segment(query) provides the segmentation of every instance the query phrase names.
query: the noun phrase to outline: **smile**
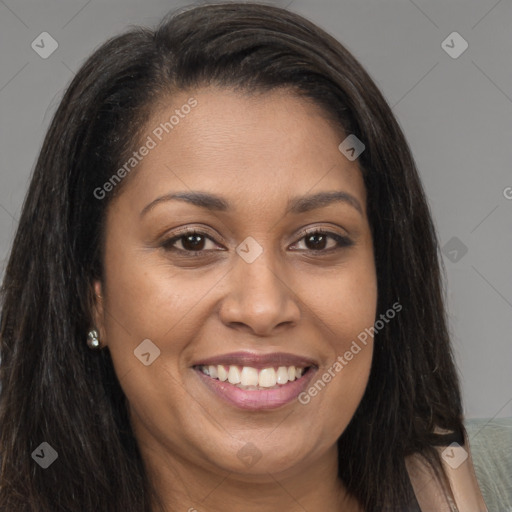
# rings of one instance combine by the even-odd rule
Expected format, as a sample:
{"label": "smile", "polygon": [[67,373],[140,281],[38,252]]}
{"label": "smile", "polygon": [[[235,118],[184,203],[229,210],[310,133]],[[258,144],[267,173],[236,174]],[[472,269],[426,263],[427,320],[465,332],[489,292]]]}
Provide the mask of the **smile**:
{"label": "smile", "polygon": [[317,369],[313,366],[303,367],[287,366],[271,367],[258,369],[250,366],[224,365],[201,365],[193,367],[199,378],[209,391],[225,403],[238,408],[252,411],[278,408],[297,400],[298,396],[306,389]]}
{"label": "smile", "polygon": [[211,378],[234,385],[241,389],[249,390],[276,389],[283,385],[301,378],[306,368],[291,366],[281,366],[277,368],[272,367],[260,369],[248,366],[241,367],[234,365],[210,365],[208,366],[200,366],[198,369]]}

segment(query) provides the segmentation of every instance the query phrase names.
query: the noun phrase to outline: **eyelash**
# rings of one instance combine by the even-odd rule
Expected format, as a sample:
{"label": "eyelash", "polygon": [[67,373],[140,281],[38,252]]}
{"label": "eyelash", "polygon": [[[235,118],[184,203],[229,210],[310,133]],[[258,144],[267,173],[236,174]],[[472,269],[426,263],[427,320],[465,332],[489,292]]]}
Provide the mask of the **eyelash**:
{"label": "eyelash", "polygon": [[[193,251],[172,247],[176,242],[190,235],[200,235],[214,242],[215,242],[207,233],[197,230],[192,229],[183,231],[177,235],[164,241],[161,245],[166,251],[178,252],[187,257],[198,257],[202,256],[207,252],[212,252],[209,250],[203,250]],[[296,243],[311,235],[324,235],[335,240],[338,246],[336,247],[328,249],[315,250],[309,249],[301,251],[303,252],[321,254],[329,254],[335,251],[352,246],[355,243],[347,237],[321,229],[315,229],[303,233],[301,238]]]}

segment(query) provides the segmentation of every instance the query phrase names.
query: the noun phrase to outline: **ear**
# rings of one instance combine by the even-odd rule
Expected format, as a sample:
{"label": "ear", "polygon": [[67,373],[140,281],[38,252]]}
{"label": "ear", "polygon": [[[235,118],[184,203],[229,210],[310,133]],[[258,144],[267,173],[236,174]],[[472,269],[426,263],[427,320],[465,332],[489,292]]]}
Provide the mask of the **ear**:
{"label": "ear", "polygon": [[95,327],[98,332],[100,341],[102,346],[107,346],[107,338],[105,326],[105,313],[103,289],[103,286],[100,280],[95,280],[93,283],[93,295],[92,318]]}

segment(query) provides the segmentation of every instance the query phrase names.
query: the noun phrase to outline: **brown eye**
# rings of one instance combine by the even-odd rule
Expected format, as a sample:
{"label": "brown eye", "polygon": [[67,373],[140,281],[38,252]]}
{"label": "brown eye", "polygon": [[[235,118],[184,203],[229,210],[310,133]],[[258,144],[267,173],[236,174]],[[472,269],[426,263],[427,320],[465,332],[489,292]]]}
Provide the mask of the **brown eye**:
{"label": "brown eye", "polygon": [[[353,241],[347,237],[334,233],[321,230],[309,231],[304,237],[300,239],[298,243],[303,240],[305,241],[306,251],[323,253],[337,250],[341,248],[353,245]],[[335,243],[328,247],[329,239],[333,240]]]}
{"label": "brown eye", "polygon": [[310,234],[305,237],[306,245],[308,249],[317,250],[325,250],[328,240],[328,236],[322,233],[318,233],[314,234]]}
{"label": "brown eye", "polygon": [[162,247],[169,251],[175,251],[185,253],[198,253],[193,256],[199,255],[203,252],[210,251],[205,246],[209,240],[213,243],[213,239],[204,233],[196,231],[188,231],[173,237],[163,242]]}
{"label": "brown eye", "polygon": [[205,237],[200,234],[191,234],[189,235],[185,235],[180,237],[181,243],[184,249],[193,251],[198,250],[204,250],[205,241]]}
{"label": "brown eye", "polygon": [[[206,247],[208,241],[213,242],[213,249],[218,248],[211,237],[205,233],[198,231],[185,231],[163,242],[162,246],[165,250],[180,253],[186,256],[200,256],[204,253],[212,251]],[[320,230],[307,232],[295,245],[304,240],[305,242],[305,251],[313,253],[328,253],[353,245],[353,241],[347,237],[331,232]],[[329,248],[329,240],[331,242]]]}

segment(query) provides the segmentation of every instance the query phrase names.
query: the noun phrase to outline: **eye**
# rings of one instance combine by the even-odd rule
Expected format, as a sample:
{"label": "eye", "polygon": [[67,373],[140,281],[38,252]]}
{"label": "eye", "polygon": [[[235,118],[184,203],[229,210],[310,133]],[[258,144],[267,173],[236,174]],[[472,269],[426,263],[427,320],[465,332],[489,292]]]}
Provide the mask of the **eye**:
{"label": "eye", "polygon": [[[331,251],[335,251],[341,248],[353,245],[353,241],[347,237],[339,234],[319,229],[315,229],[307,232],[295,245],[305,239],[306,251],[311,252],[330,253]],[[335,242],[331,246],[326,248],[329,239]]]}
{"label": "eye", "polygon": [[[162,247],[167,250],[185,253],[198,253],[196,254],[188,254],[191,256],[197,256],[206,251],[205,246],[207,241],[214,242],[212,238],[203,232],[195,230],[187,230],[163,242]],[[176,247],[177,244],[182,246],[181,247]]]}
{"label": "eye", "polygon": [[[165,250],[176,252],[192,257],[200,256],[212,250],[205,247],[208,241],[212,242],[214,251],[216,244],[212,237],[202,231],[194,230],[186,230],[175,236],[164,241],[161,245]],[[344,247],[348,247],[353,245],[353,241],[347,237],[339,234],[319,229],[315,229],[304,233],[306,234],[293,245],[297,245],[304,239],[306,246],[304,250],[308,252],[327,253],[338,250]],[[330,238],[331,242],[331,247],[326,247]]]}

